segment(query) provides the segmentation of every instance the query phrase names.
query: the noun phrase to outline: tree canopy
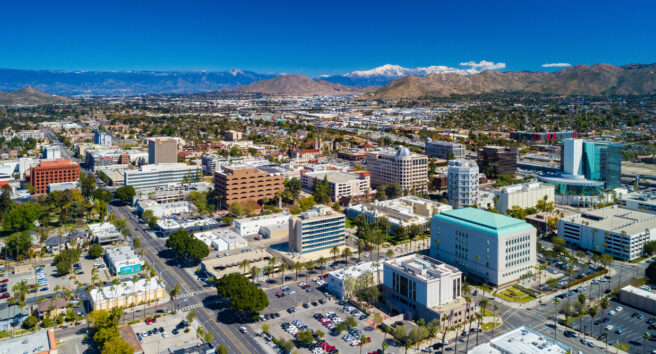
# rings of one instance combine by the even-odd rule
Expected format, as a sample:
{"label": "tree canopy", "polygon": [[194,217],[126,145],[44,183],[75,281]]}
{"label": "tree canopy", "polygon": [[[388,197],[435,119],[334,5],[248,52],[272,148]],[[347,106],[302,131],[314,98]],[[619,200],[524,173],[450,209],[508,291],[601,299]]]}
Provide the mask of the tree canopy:
{"label": "tree canopy", "polygon": [[206,244],[183,229],[179,229],[169,236],[166,242],[166,246],[173,249],[178,253],[186,258],[191,258],[198,259],[206,257],[209,255],[209,250]]}
{"label": "tree canopy", "polygon": [[645,272],[646,277],[648,278],[650,282],[656,282],[656,262],[652,262],[647,268]]}
{"label": "tree canopy", "polygon": [[55,256],[54,260],[58,274],[63,275],[70,273],[73,264],[77,263],[79,261],[81,253],[81,249],[77,248],[72,248],[68,249],[62,250]]}
{"label": "tree canopy", "polygon": [[102,246],[101,245],[97,243],[93,243],[89,248],[89,249],[88,253],[91,258],[96,259],[103,255],[104,250]]}
{"label": "tree canopy", "polygon": [[322,180],[318,178],[314,178],[313,185],[313,196],[316,203],[323,204],[327,203],[331,201],[330,193],[331,191],[330,184],[328,180],[326,175]]}
{"label": "tree canopy", "polygon": [[257,316],[258,312],[266,308],[269,304],[268,298],[262,289],[253,284],[241,273],[233,273],[225,275],[216,281],[216,285],[219,296],[226,298],[230,300],[230,308],[235,311],[248,315],[252,318]]}
{"label": "tree canopy", "polygon": [[114,194],[114,197],[125,203],[131,203],[136,193],[133,187],[131,186],[124,186],[117,189]]}

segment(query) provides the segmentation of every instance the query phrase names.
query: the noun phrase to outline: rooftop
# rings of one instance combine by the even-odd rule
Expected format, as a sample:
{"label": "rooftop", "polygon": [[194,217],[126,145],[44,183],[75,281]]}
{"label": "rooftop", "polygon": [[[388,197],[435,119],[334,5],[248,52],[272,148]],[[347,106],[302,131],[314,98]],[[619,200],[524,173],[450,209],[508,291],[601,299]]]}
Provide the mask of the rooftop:
{"label": "rooftop", "polygon": [[457,224],[483,232],[497,236],[501,235],[534,229],[534,227],[524,221],[503,215],[469,207],[442,212],[432,218]]}
{"label": "rooftop", "polygon": [[132,260],[135,259],[139,259],[139,256],[135,252],[130,246],[124,246],[120,247],[109,247],[105,249],[105,252],[110,259],[115,263]]}
{"label": "rooftop", "polygon": [[163,286],[157,277],[148,279],[141,279],[136,282],[129,280],[124,281],[117,285],[110,284],[99,288],[95,288],[90,291],[89,295],[94,302],[110,299],[130,294],[143,292],[164,287]]}
{"label": "rooftop", "polygon": [[23,336],[0,341],[0,354],[21,353],[40,353],[54,351],[57,349],[54,333],[52,329],[42,330],[37,332]]}
{"label": "rooftop", "polygon": [[373,266],[374,262],[365,262],[358,265],[351,266],[346,268],[333,271],[328,273],[329,275],[337,278],[342,280],[349,277],[353,277],[357,278],[363,273],[367,271],[375,272],[375,268]]}
{"label": "rooftop", "polygon": [[617,233],[625,232],[630,235],[633,235],[645,232],[645,229],[651,229],[656,228],[656,215],[649,213],[615,206],[593,210],[569,217],[562,220],[572,222],[579,224],[586,222],[588,226],[601,230]]}
{"label": "rooftop", "polygon": [[398,268],[403,269],[406,273],[411,274],[420,279],[427,282],[443,278],[444,277],[451,277],[461,275],[461,273],[457,268],[430,257],[414,254],[396,258],[386,261],[385,264]]}
{"label": "rooftop", "polygon": [[146,165],[141,166],[139,170],[126,170],[125,173],[128,174],[133,174],[147,172],[153,172],[170,171],[183,170],[200,169],[200,166],[190,166],[183,163],[158,163],[160,164]]}
{"label": "rooftop", "polygon": [[628,285],[622,288],[621,287],[621,291],[625,291],[628,292],[647,298],[651,300],[656,300],[656,293],[652,293],[652,292],[635,287],[631,285]]}
{"label": "rooftop", "polygon": [[322,180],[326,177],[329,182],[335,183],[339,183],[351,181],[360,179],[360,175],[349,173],[338,171],[325,171],[321,172],[313,172],[305,174]]}
{"label": "rooftop", "polygon": [[474,354],[523,354],[527,353],[538,354],[556,354],[560,353],[564,354],[569,352],[571,348],[540,333],[522,326],[491,339],[489,343],[482,344],[472,349],[469,353]]}

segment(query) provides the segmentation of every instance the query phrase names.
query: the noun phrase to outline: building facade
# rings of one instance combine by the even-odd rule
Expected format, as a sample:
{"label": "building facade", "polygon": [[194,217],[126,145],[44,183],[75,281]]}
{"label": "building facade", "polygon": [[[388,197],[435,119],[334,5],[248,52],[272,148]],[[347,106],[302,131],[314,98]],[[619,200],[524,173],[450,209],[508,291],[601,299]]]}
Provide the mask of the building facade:
{"label": "building facade", "polygon": [[507,209],[517,206],[524,208],[535,207],[539,201],[544,199],[546,195],[548,202],[555,202],[555,187],[552,185],[544,183],[528,183],[524,184],[521,184],[503,187],[494,193],[497,198],[496,208],[500,213],[505,213]]}
{"label": "building facade", "polygon": [[371,174],[371,184],[375,187],[388,184],[399,183],[404,191],[413,191],[417,193],[427,192],[428,172],[428,158],[424,155],[413,153],[406,147],[401,147],[396,152],[388,150],[381,150],[367,153],[367,169]]}
{"label": "building facade", "polygon": [[147,303],[158,302],[168,297],[164,286],[157,277],[148,279],[140,279],[135,282],[131,280],[126,280],[117,285],[109,285],[92,289],[89,294],[91,308],[94,310],[110,310],[116,307],[124,308]]}
{"label": "building facade", "polygon": [[335,211],[330,207],[325,205],[316,205],[313,208],[298,215],[290,217],[289,224],[289,247],[291,251],[303,254],[330,249],[336,246],[343,246],[345,243],[345,215]]}
{"label": "building facade", "polygon": [[144,263],[141,259],[130,246],[124,246],[122,247],[106,248],[105,250],[104,259],[111,273],[117,276],[132,274],[140,272]]}
{"label": "building facade", "polygon": [[177,147],[178,141],[175,139],[164,137],[154,138],[148,139],[148,164],[171,163],[177,163]]}
{"label": "building facade", "polygon": [[330,186],[330,196],[333,201],[337,201],[342,197],[348,197],[364,195],[371,190],[369,173],[365,171],[358,173],[350,173],[338,171],[325,171],[323,172],[317,172],[303,173],[301,176],[301,183],[303,188],[311,191],[313,188],[315,180],[319,179],[320,180],[327,179]]}
{"label": "building facade", "polygon": [[231,204],[235,202],[245,202],[249,200],[253,200],[258,201],[267,198],[274,198],[278,192],[284,189],[284,179],[282,175],[275,174],[271,174],[249,166],[241,164],[236,165],[224,166],[223,171],[214,173],[215,192],[221,199],[222,206],[227,208]]}
{"label": "building facade", "polygon": [[146,165],[142,166],[137,170],[126,170],[124,173],[124,184],[132,186],[136,189],[145,188],[151,188],[155,186],[162,186],[170,184],[189,183],[199,182],[203,176],[202,169],[198,166],[189,166],[183,163],[162,163],[155,165]]}
{"label": "building facade", "polygon": [[386,219],[393,226],[401,226],[406,227],[412,225],[419,225],[423,227],[429,223],[432,216],[441,212],[453,209],[450,205],[443,204],[427,199],[414,196],[407,196],[389,200],[353,205],[348,207],[345,212],[350,219],[354,219],[359,215],[364,215],[368,223],[375,223],[377,219],[381,217]]}
{"label": "building facade", "polygon": [[568,243],[589,250],[609,254],[618,259],[631,260],[640,257],[645,243],[656,239],[656,214],[624,208],[616,206],[610,207],[588,211],[580,214],[568,216],[559,220],[558,225],[558,235]]}
{"label": "building facade", "polygon": [[536,261],[536,229],[525,221],[486,211],[467,207],[444,212],[434,216],[431,221],[431,240],[430,253],[431,257],[442,260],[458,268],[464,272],[483,281],[499,286],[517,281],[520,277],[532,271]]}
{"label": "building facade", "polygon": [[477,158],[479,169],[490,178],[496,178],[500,175],[513,175],[516,173],[517,157],[517,149],[513,148],[496,146],[486,146],[478,151],[478,158]]}
{"label": "building facade", "polygon": [[79,164],[73,162],[69,159],[60,159],[53,161],[41,161],[38,166],[35,166],[30,169],[30,176],[29,181],[34,188],[36,194],[43,194],[47,192],[48,185],[52,183],[71,182],[76,182],[79,178],[80,172],[80,168]]}
{"label": "building facade", "polygon": [[96,144],[104,146],[111,146],[112,144],[112,137],[110,133],[102,131],[96,131],[94,134],[94,144]]}
{"label": "building facade", "polygon": [[473,160],[463,159],[453,160],[448,162],[448,196],[449,204],[456,208],[471,205],[477,205],[479,197],[479,172],[478,165]]}
{"label": "building facade", "polygon": [[466,157],[466,150],[463,144],[445,141],[434,141],[427,137],[425,144],[426,155],[431,158],[448,159],[460,159]]}
{"label": "building facade", "polygon": [[288,212],[269,215],[264,215],[248,218],[234,220],[234,228],[237,233],[242,236],[255,235],[260,234],[261,228],[265,227],[288,226],[290,217]]}

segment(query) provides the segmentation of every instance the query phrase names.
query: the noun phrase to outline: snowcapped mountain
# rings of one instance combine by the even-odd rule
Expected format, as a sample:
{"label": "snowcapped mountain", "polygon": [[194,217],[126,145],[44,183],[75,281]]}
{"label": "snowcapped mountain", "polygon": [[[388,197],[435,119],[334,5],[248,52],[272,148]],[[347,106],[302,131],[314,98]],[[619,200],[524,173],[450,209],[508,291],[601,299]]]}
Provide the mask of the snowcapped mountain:
{"label": "snowcapped mountain", "polygon": [[505,63],[496,63],[483,60],[479,62],[472,61],[460,63],[461,68],[440,65],[424,67],[410,68],[406,68],[398,65],[388,64],[368,70],[350,72],[342,75],[324,76],[320,77],[324,80],[350,86],[357,86],[361,87],[372,86],[382,86],[394,80],[410,75],[422,77],[432,74],[452,73],[462,75],[472,75],[487,70],[495,70],[505,68]]}

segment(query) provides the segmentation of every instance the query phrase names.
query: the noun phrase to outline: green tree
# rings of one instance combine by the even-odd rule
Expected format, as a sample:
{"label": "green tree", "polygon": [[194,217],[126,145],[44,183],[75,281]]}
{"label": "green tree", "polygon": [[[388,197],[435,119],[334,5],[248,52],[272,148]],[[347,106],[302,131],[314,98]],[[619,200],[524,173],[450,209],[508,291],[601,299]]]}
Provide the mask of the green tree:
{"label": "green tree", "polygon": [[179,254],[186,258],[199,259],[207,257],[209,254],[209,250],[206,244],[181,228],[170,235],[166,242],[166,246],[173,249]]}
{"label": "green tree", "polygon": [[28,230],[32,230],[34,227],[34,222],[39,219],[42,212],[41,206],[37,203],[26,202],[19,205],[14,205],[5,216],[3,222],[3,227],[5,231],[14,232],[18,232]]}
{"label": "green tree", "polygon": [[230,308],[235,311],[239,312],[252,318],[256,318],[258,313],[269,305],[269,301],[264,291],[255,285],[251,284],[247,278],[242,273],[233,273],[225,275],[216,281],[216,287],[219,296],[230,300]]}
{"label": "green tree", "polygon": [[643,249],[646,256],[652,256],[656,250],[656,241],[649,241],[644,244]]}
{"label": "green tree", "polygon": [[69,274],[72,269],[72,265],[78,262],[80,258],[81,253],[81,249],[77,248],[73,248],[67,249],[61,251],[56,255],[54,259],[56,267],[58,274],[62,275]]}
{"label": "green tree", "polygon": [[386,194],[389,200],[390,199],[395,199],[401,197],[403,192],[402,188],[400,184],[395,182],[386,186]]}
{"label": "green tree", "polygon": [[113,199],[112,193],[106,190],[102,189],[95,189],[91,194],[91,199],[100,200],[101,200],[107,203],[111,202]]}
{"label": "green tree", "polygon": [[331,201],[330,194],[331,189],[326,175],[323,180],[315,178],[313,184],[313,196],[316,202],[316,203],[323,204],[327,203]]}
{"label": "green tree", "polygon": [[304,331],[299,331],[297,335],[297,340],[304,345],[307,346],[311,345],[314,341],[314,339],[310,330],[302,330]]}
{"label": "green tree", "polygon": [[[227,348],[223,345],[219,345],[217,348],[217,350],[218,354],[228,354],[228,352]],[[292,345],[293,347],[293,344]]]}
{"label": "green tree", "polygon": [[7,255],[12,257],[17,260],[20,260],[30,256],[32,241],[32,237],[28,231],[21,232],[16,232],[10,235],[5,240],[6,245],[1,252],[5,255],[5,250]]}
{"label": "green tree", "polygon": [[102,246],[101,245],[97,243],[93,243],[89,248],[89,249],[88,253],[91,258],[96,259],[103,255],[104,250]]}
{"label": "green tree", "polygon": [[645,274],[647,278],[648,278],[650,282],[656,282],[656,262],[652,262],[647,268],[645,271]]}
{"label": "green tree", "polygon": [[38,318],[34,316],[29,316],[24,320],[23,324],[23,328],[28,329],[32,329],[38,322]]}
{"label": "green tree", "polygon": [[295,177],[293,178],[285,181],[285,189],[288,190],[294,200],[298,199],[301,189],[301,183],[299,179]]}
{"label": "green tree", "polygon": [[375,199],[380,200],[378,201],[383,201],[387,200],[386,189],[387,188],[385,185],[381,185],[376,188],[376,194]]}
{"label": "green tree", "polygon": [[207,194],[202,192],[194,191],[193,191],[189,193],[188,199],[195,205],[198,210],[199,214],[205,214],[209,212],[208,207]]}
{"label": "green tree", "polygon": [[240,204],[236,202],[233,202],[229,207],[229,212],[237,218],[245,214],[245,210],[243,206]]}
{"label": "green tree", "polygon": [[124,186],[117,189],[114,193],[114,197],[124,203],[131,203],[136,193],[133,187],[128,185],[129,186]]}
{"label": "green tree", "polygon": [[78,183],[82,194],[85,198],[89,199],[89,198],[96,187],[96,181],[93,175],[85,173],[81,173],[79,177],[79,179]]}
{"label": "green tree", "polygon": [[117,336],[112,338],[103,345],[102,354],[130,354],[134,353],[134,349],[124,338]]}

